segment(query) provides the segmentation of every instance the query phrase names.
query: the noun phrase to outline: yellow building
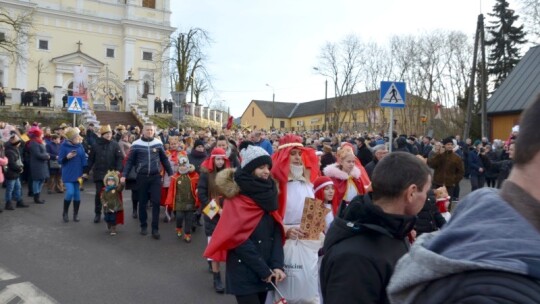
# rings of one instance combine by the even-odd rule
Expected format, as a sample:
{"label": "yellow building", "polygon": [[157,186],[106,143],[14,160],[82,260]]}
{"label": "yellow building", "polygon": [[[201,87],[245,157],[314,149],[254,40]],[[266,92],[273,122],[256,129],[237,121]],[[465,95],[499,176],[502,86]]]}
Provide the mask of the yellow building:
{"label": "yellow building", "polygon": [[[273,120],[274,128],[283,131],[307,131],[324,130],[326,116],[328,130],[335,131],[374,131],[378,132],[387,130],[389,126],[390,113],[389,108],[380,108],[379,103],[379,90],[374,90],[350,95],[339,98],[331,98],[300,103],[292,103],[252,100],[241,117],[241,126],[253,129],[260,129],[271,130]],[[411,134],[421,133],[423,128],[420,122],[420,116],[425,114],[428,118],[433,116],[431,103],[413,95],[407,93],[407,108],[394,110],[395,131]]]}
{"label": "yellow building", "polygon": [[[164,74],[160,58],[168,43],[170,35],[176,30],[170,24],[170,0],[41,0],[37,1],[21,0],[0,1],[0,5],[14,16],[24,12],[32,12],[31,39],[21,48],[29,60],[22,62],[18,65],[10,60],[9,55],[0,53],[0,86],[4,87],[9,96],[20,94],[21,89],[28,91],[43,88],[54,94],[54,107],[62,107],[61,95],[72,92],[74,79],[74,67],[85,67],[88,103],[104,103],[111,96],[123,96],[126,78],[132,78],[135,93],[138,100],[150,94],[167,98],[170,92],[168,76]],[[0,28],[0,36],[10,37],[15,34],[4,28]],[[12,101],[21,101],[16,96],[12,96]]]}

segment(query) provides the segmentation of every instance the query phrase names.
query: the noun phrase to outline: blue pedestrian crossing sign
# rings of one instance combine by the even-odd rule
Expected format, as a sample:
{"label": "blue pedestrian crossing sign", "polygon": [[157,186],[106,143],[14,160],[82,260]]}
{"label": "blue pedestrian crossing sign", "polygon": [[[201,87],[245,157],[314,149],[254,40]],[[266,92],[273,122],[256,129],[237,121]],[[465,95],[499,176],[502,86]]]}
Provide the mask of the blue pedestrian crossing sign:
{"label": "blue pedestrian crossing sign", "polygon": [[406,100],[406,86],[405,82],[392,82],[382,81],[380,88],[380,106],[383,107],[404,108]]}
{"label": "blue pedestrian crossing sign", "polygon": [[68,105],[67,112],[69,113],[73,113],[78,114],[82,113],[82,105],[83,103],[82,98],[78,97],[70,96],[68,98]]}

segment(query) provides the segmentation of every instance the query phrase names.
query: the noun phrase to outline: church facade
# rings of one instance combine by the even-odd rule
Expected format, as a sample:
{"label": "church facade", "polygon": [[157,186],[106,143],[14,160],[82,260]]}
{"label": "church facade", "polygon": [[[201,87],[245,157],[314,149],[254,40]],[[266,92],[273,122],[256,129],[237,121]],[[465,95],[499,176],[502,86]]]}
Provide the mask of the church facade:
{"label": "church facade", "polygon": [[[170,96],[170,83],[167,64],[163,60],[170,37],[175,29],[170,24],[171,15],[170,0],[0,0],[0,4],[13,15],[28,12],[32,12],[31,38],[21,47],[28,60],[18,63],[0,51],[0,85],[11,96],[12,101],[20,100],[16,95],[23,91],[46,90],[54,94],[54,106],[63,106],[57,102],[65,94],[82,96],[91,105],[121,98],[126,93],[125,88],[127,82],[132,82],[132,87],[136,87],[136,97],[143,100],[148,94],[166,98]],[[0,35],[12,35],[7,28],[0,27]]]}

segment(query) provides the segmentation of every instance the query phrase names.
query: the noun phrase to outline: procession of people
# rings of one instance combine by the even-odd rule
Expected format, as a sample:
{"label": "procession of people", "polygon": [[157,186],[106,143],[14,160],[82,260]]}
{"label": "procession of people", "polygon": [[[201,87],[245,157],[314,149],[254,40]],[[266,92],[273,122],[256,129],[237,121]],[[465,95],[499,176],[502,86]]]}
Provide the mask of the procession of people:
{"label": "procession of people", "polygon": [[[538,220],[538,192],[528,186],[538,173],[532,169],[539,161],[535,116],[540,110],[540,97],[524,114],[519,127],[512,130],[508,138],[490,142],[486,139],[461,141],[457,135],[437,139],[425,136],[395,134],[393,142],[388,142],[387,134],[232,130],[159,128],[151,123],[144,124],[141,132],[136,126],[61,126],[43,126],[38,122],[15,125],[0,121],[0,180],[5,188],[4,214],[31,205],[24,201],[23,184],[27,186],[35,204],[46,204],[41,195],[44,185],[49,194],[63,193],[63,209],[58,211],[60,220],[69,225],[83,220],[104,221],[111,237],[121,238],[126,231],[120,227],[128,210],[139,223],[139,233],[159,241],[161,233],[175,233],[179,240],[190,244],[201,225],[208,243],[201,259],[213,276],[208,282],[216,292],[234,295],[238,303],[263,303],[285,299],[290,303],[420,303],[423,295],[439,299],[461,295],[473,299],[474,291],[461,291],[452,294],[439,288],[442,283],[461,284],[463,280],[473,282],[464,271],[471,270],[482,285],[479,289],[483,297],[496,299],[501,295],[489,287],[505,283],[540,297],[540,287],[525,284],[539,279],[537,265],[531,262],[540,258],[531,248],[540,243]],[[85,179],[95,183],[94,219],[80,218],[81,192]],[[487,230],[500,224],[509,243],[499,246]],[[463,178],[469,179],[473,192],[460,200],[459,185]],[[177,223],[174,232],[160,231],[160,221]],[[131,193],[132,206],[123,203],[129,189]],[[474,239],[487,241],[489,248],[472,243]],[[422,262],[417,256],[437,255],[438,262],[428,257]],[[485,260],[471,248],[476,248],[489,257]],[[432,262],[439,273],[423,267]],[[481,207],[492,203],[497,212]],[[522,251],[508,254],[512,245]]]}

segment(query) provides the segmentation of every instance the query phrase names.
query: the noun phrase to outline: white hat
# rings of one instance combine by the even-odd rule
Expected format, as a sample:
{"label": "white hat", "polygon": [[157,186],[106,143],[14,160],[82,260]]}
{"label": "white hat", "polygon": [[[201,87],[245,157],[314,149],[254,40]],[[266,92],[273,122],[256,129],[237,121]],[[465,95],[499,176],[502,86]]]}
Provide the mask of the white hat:
{"label": "white hat", "polygon": [[517,126],[512,127],[512,132],[519,132],[519,125],[515,125]]}
{"label": "white hat", "polygon": [[241,163],[241,169],[246,172],[251,173],[257,168],[267,163],[271,169],[272,164],[272,160],[267,151],[262,148],[257,146],[250,145],[240,151],[240,155],[242,160]]}

